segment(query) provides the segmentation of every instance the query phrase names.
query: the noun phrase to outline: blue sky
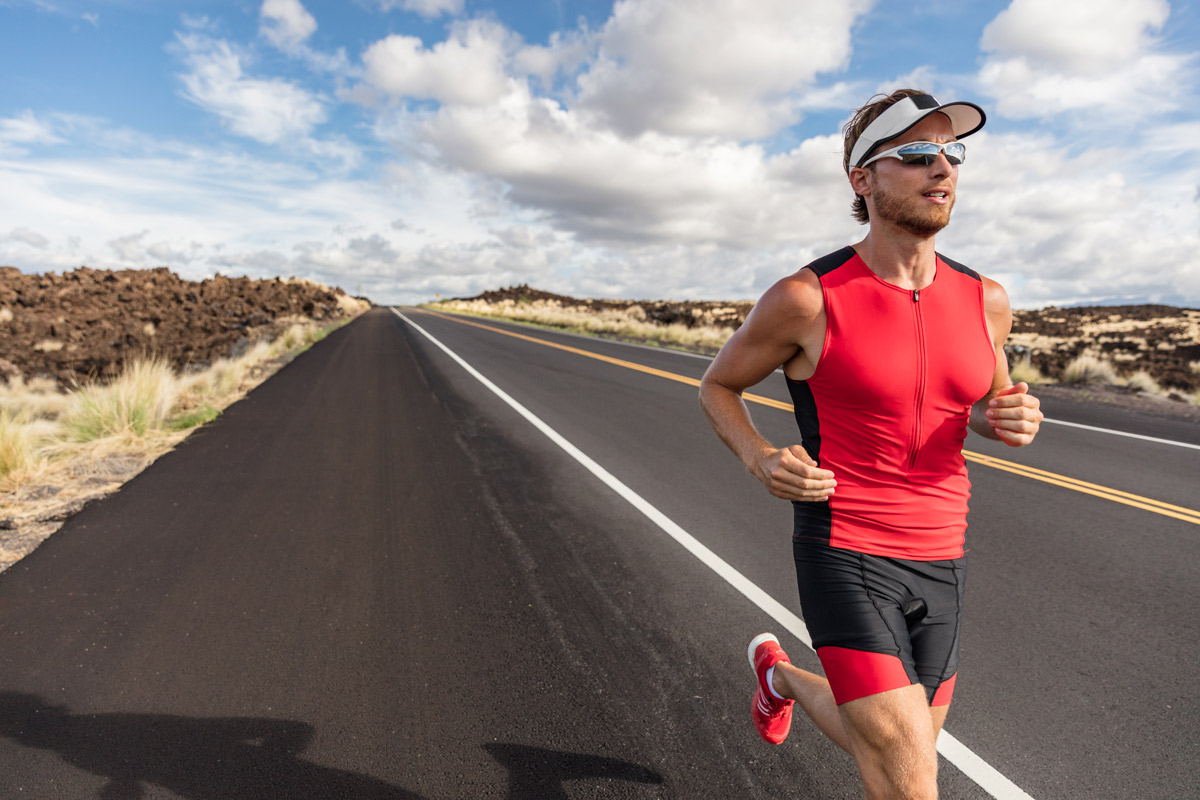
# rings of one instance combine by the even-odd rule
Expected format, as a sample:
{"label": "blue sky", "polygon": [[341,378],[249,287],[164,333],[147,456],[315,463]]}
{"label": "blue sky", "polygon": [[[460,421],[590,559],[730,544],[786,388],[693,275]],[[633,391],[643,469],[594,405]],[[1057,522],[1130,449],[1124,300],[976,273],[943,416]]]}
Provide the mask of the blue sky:
{"label": "blue sky", "polygon": [[1200,308],[1200,12],[1195,3],[1140,0],[845,2],[790,0],[523,0],[0,0],[0,262],[30,272],[165,266],[192,280],[217,274],[309,277],[387,303],[409,303],[522,283],[577,296],[742,299],[866,232],[849,217],[850,191],[840,167],[840,125],[875,92],[910,86],[981,104],[990,115],[986,129],[970,138],[953,223],[937,238],[940,251],[1006,284],[1015,307],[1079,303],[1163,302]]}

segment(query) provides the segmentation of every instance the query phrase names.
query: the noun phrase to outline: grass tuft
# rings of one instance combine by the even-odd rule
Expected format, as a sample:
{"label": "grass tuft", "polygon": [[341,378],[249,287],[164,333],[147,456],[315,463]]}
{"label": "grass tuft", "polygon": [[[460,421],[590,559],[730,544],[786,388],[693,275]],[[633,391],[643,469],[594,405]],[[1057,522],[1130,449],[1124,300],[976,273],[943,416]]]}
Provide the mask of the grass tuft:
{"label": "grass tuft", "polygon": [[275,342],[275,351],[280,352],[289,351],[298,347],[307,342],[307,327],[297,323],[291,325],[279,336]]}
{"label": "grass tuft", "polygon": [[36,445],[36,441],[28,424],[18,415],[0,407],[0,479],[27,467],[33,462]]}
{"label": "grass tuft", "polygon": [[1065,367],[1063,380],[1068,383],[1097,384],[1117,385],[1119,381],[1116,371],[1111,362],[1086,353],[1077,357]]}
{"label": "grass tuft", "polygon": [[1126,386],[1136,391],[1148,394],[1161,395],[1166,394],[1158,382],[1145,370],[1139,370],[1126,379]]}
{"label": "grass tuft", "polygon": [[178,381],[170,365],[160,358],[130,362],[114,381],[106,385],[91,384],[80,387],[75,393],[62,421],[69,440],[84,443],[111,436],[117,436],[129,433],[139,437],[161,428],[171,409],[178,393]]}
{"label": "grass tuft", "polygon": [[1023,381],[1031,385],[1036,385],[1047,381],[1040,370],[1030,362],[1023,359],[1018,359],[1010,368],[1009,372],[1011,381],[1015,384]]}

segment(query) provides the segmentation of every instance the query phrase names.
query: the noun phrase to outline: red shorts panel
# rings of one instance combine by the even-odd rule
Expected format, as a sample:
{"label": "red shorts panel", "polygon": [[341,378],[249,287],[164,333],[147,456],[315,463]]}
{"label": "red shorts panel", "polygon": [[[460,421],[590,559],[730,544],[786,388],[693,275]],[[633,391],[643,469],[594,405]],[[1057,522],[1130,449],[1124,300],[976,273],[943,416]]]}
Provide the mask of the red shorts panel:
{"label": "red shorts panel", "polygon": [[838,705],[863,697],[908,686],[913,684],[900,658],[896,656],[827,645],[816,650]]}
{"label": "red shorts panel", "polygon": [[931,706],[945,706],[950,705],[956,680],[957,672],[941,684],[935,693],[931,702]]}

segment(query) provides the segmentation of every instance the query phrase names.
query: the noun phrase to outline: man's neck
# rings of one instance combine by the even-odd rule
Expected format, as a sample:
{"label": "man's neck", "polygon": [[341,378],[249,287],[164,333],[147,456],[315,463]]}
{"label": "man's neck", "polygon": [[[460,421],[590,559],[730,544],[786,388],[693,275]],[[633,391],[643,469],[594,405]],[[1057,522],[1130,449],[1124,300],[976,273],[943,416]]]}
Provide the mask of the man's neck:
{"label": "man's neck", "polygon": [[885,231],[878,231],[874,225],[867,236],[853,247],[865,264],[880,278],[903,289],[923,289],[933,281],[936,270],[936,260],[934,236],[918,237],[901,230],[889,228]]}

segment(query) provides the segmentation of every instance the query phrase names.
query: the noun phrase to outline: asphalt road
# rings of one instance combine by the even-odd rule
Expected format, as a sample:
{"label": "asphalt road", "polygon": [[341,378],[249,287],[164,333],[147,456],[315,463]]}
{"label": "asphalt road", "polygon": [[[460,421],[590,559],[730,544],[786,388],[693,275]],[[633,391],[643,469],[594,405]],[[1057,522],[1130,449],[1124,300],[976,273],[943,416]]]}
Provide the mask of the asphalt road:
{"label": "asphalt road", "polygon": [[[321,342],[105,501],[89,506],[28,557],[0,576],[0,797],[65,798],[858,797],[852,762],[800,718],[784,746],[763,745],[748,720],[753,677],[745,661],[746,642],[775,622],[398,316],[379,308]],[[972,464],[971,564],[961,670],[947,729],[968,749],[1033,798],[1183,798],[1200,796],[1197,614],[1200,610],[1200,525],[995,468]],[[687,383],[408,309],[405,314],[772,598],[798,612],[790,548],[790,506],[767,495],[710,433]],[[1048,424],[1035,446],[1017,451],[970,436],[968,450],[1188,508],[1195,508],[1200,450]],[[500,328],[694,379],[703,374],[705,359],[487,322]],[[1200,444],[1196,426],[1058,403],[1055,418]],[[796,440],[788,412],[755,405],[755,422],[776,443]],[[945,759],[938,778],[947,799],[990,796]],[[818,661],[797,639],[776,629],[795,662],[815,668]],[[754,390],[786,401],[782,376]]]}

